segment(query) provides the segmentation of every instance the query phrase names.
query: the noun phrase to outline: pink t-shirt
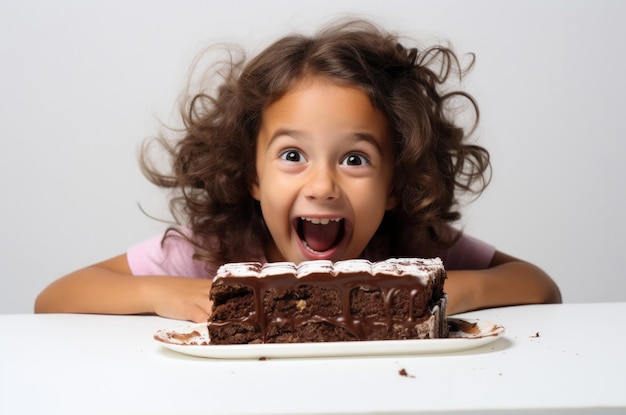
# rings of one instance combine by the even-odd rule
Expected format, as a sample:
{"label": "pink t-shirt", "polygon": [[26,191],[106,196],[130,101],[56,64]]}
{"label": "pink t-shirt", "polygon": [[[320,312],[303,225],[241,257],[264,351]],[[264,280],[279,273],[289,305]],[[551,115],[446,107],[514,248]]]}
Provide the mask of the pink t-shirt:
{"label": "pink t-shirt", "polygon": [[[192,278],[213,278],[218,268],[215,264],[207,264],[193,259],[194,247],[184,239],[175,235],[165,239],[163,246],[160,245],[164,235],[158,235],[130,248],[127,253],[128,262],[133,275],[165,275],[180,276]],[[440,253],[442,259],[447,270],[458,270],[483,269],[489,266],[495,252],[494,247],[464,233],[454,246]],[[264,257],[250,259],[251,261],[266,262]]]}

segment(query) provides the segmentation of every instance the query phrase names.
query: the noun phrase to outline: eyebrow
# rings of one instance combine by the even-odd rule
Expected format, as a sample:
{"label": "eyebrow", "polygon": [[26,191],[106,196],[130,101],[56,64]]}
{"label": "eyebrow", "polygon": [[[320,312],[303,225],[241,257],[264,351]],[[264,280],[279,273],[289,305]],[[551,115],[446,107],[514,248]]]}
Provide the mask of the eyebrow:
{"label": "eyebrow", "polygon": [[304,133],[298,130],[297,130],[281,128],[279,129],[273,133],[269,140],[268,145],[269,146],[277,137],[282,136],[287,136],[298,139],[302,138],[306,135]]}
{"label": "eyebrow", "polygon": [[[356,132],[348,135],[347,138],[354,137],[355,141],[364,141],[374,146],[380,154],[383,154],[383,150],[379,142],[374,135],[368,133]],[[285,135],[296,139],[300,139],[306,137],[306,134],[299,130],[281,128],[274,132],[270,138],[268,145],[269,146],[277,137]]]}
{"label": "eyebrow", "polygon": [[355,134],[351,134],[356,137],[357,141],[364,141],[369,143],[374,146],[381,155],[384,154],[381,145],[377,139],[373,135],[366,133],[353,133]]}

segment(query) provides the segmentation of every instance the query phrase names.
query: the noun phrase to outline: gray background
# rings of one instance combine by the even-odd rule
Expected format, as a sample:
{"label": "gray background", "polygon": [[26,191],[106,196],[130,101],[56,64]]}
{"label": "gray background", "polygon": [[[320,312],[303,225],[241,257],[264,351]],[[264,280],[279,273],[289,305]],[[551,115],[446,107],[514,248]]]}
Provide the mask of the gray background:
{"label": "gray background", "polygon": [[511,254],[533,262],[545,269],[560,285],[565,302],[625,301],[626,281],[621,261],[626,199],[622,181],[626,174],[623,124],[626,90],[625,25],[626,3],[615,1],[298,1],[89,1],[2,1],[0,11],[0,313],[30,313],[37,294],[53,280],[73,270],[126,251],[129,246],[162,231],[165,225],[143,215],[138,205],[154,215],[167,218],[166,194],[153,188],[140,173],[135,158],[141,141],[160,132],[161,123],[175,120],[178,96],[184,88],[191,62],[203,48],[219,41],[239,42],[253,52],[292,29],[310,31],[329,18],[348,13],[377,19],[380,24],[421,40],[422,44],[449,40],[460,54],[476,52],[477,64],[464,87],[478,99],[482,117],[478,140],[491,151],[495,176],[486,194],[467,208],[461,225],[474,235]]}

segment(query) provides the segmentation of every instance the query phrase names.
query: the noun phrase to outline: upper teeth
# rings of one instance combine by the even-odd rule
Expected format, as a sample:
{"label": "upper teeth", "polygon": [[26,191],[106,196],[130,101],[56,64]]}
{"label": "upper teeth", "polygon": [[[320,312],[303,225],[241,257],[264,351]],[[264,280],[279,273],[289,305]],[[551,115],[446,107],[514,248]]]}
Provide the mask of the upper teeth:
{"label": "upper teeth", "polygon": [[310,222],[313,224],[318,224],[325,225],[329,223],[331,221],[338,222],[342,219],[338,218],[317,218],[305,217],[301,217],[301,220],[305,220]]}

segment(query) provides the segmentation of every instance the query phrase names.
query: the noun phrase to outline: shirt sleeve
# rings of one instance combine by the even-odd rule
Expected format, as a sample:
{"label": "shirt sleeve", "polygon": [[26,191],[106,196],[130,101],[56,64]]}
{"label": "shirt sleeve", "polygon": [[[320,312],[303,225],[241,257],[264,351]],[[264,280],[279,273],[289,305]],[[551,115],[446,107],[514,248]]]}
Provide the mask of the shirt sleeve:
{"label": "shirt sleeve", "polygon": [[216,267],[193,259],[194,249],[193,245],[181,237],[174,234],[163,240],[163,233],[131,247],[127,252],[127,258],[132,274],[136,276],[152,276],[157,275],[178,276],[192,278],[211,278],[215,275]]}
{"label": "shirt sleeve", "polygon": [[456,243],[442,254],[442,259],[447,270],[471,270],[488,268],[496,251],[495,247],[471,236],[463,233]]}

